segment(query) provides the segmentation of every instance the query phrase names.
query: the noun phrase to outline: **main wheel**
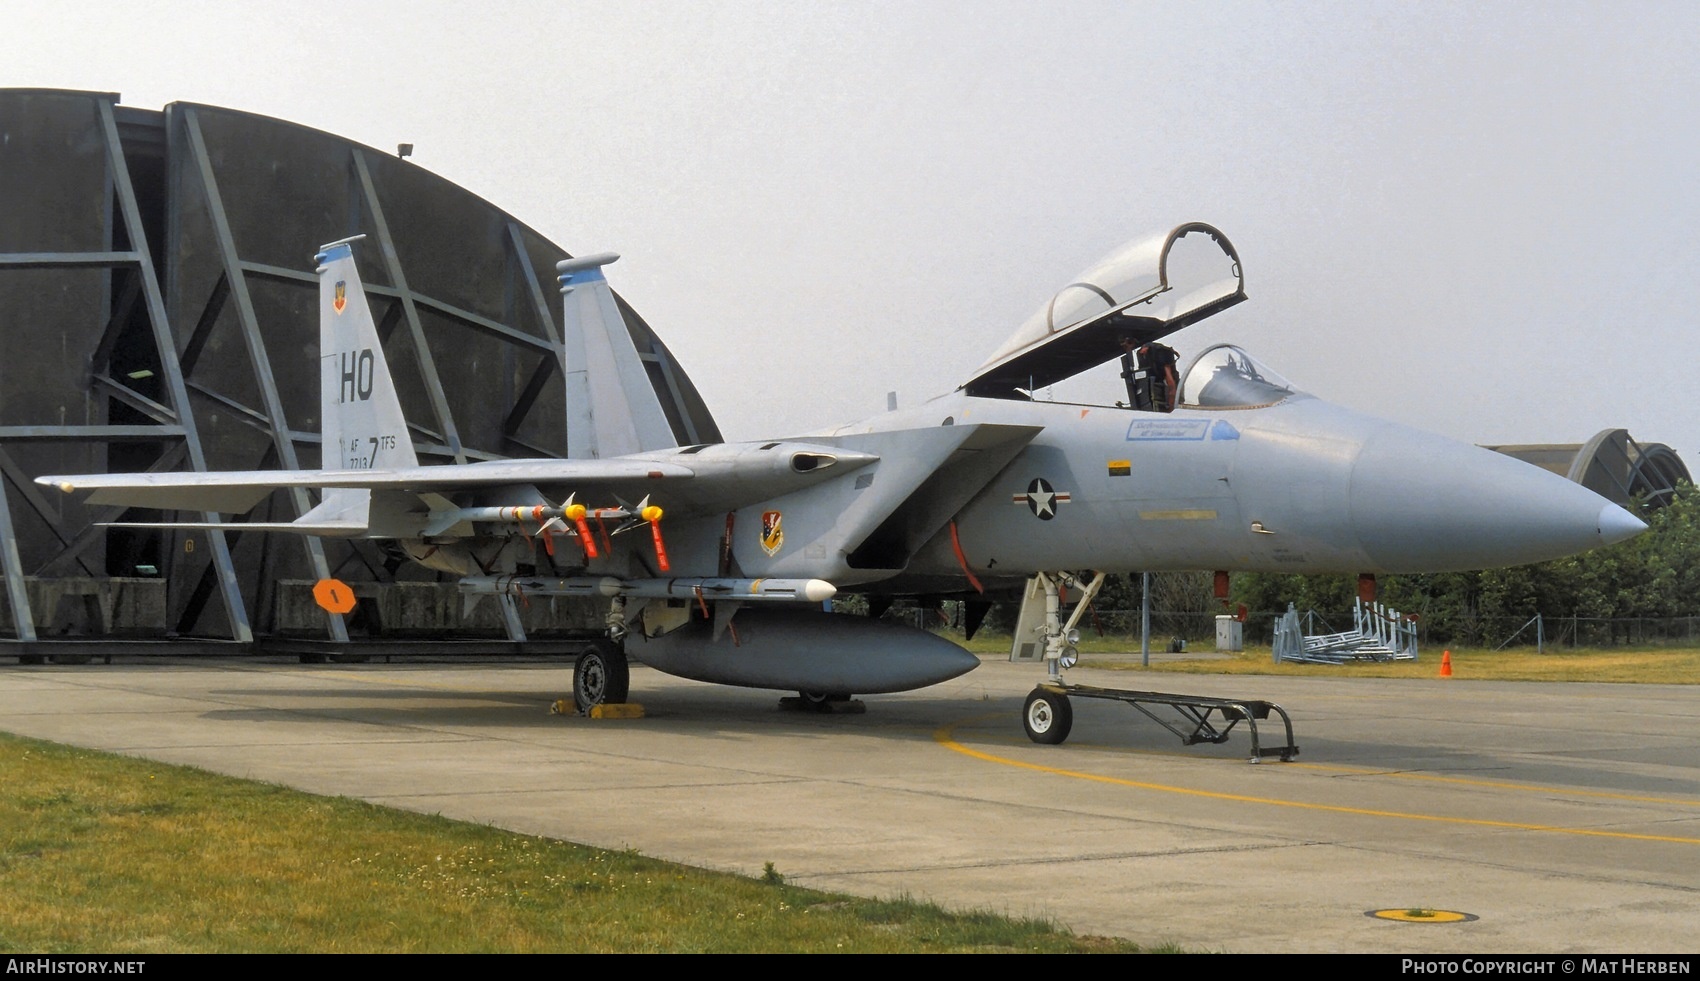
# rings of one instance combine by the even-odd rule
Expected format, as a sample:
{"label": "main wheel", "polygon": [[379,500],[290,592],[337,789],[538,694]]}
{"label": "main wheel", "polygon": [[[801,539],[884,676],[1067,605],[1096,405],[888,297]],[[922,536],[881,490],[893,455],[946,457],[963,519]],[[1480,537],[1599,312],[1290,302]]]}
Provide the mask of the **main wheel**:
{"label": "main wheel", "polygon": [[623,651],[611,644],[598,643],[586,649],[575,661],[573,677],[574,702],[579,713],[586,714],[595,705],[625,703],[629,689],[629,667]]}
{"label": "main wheel", "polygon": [[1067,695],[1037,687],[1026,699],[1023,714],[1023,724],[1029,738],[1036,743],[1053,745],[1062,743],[1068,736],[1072,726],[1072,708]]}
{"label": "main wheel", "polygon": [[851,699],[851,695],[844,693],[838,693],[803,691],[799,691],[799,695],[804,705],[818,712],[831,712],[831,704],[847,702]]}

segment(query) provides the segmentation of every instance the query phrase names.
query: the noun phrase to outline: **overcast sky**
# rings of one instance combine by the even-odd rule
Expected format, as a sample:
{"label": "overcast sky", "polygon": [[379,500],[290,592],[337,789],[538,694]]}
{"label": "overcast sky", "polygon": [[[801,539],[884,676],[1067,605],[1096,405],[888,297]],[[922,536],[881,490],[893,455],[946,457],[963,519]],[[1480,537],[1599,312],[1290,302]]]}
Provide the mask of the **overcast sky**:
{"label": "overcast sky", "polygon": [[0,0],[0,85],[120,91],[127,106],[196,101],[276,116],[387,149],[412,141],[416,162],[494,202],[573,253],[622,252],[609,277],[668,343],[703,392],[729,439],[802,433],[879,411],[893,388],[905,405],[953,389],[1058,287],[1121,242],[1192,219],[1216,224],[1243,258],[1250,301],[1175,338],[1185,357],[1217,339],[1235,339],[1306,390],[1362,410],[1472,442],[1579,442],[1608,426],[1673,446],[1700,470],[1700,422],[1694,417],[1700,160],[1700,4],[1508,3],[570,3],[79,3],[74,6]]}

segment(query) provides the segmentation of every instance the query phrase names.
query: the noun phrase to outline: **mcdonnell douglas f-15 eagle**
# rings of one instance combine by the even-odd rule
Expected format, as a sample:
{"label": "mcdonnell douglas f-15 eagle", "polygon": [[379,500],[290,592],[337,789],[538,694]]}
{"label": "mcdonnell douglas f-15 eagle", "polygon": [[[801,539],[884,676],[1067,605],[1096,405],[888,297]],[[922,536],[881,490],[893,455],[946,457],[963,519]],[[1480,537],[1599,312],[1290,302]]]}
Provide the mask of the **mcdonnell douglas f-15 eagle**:
{"label": "mcdonnell douglas f-15 eagle", "polygon": [[[679,446],[603,276],[612,253],[569,259],[557,265],[565,307],[568,458],[419,465],[353,257],[354,238],[324,246],[319,254],[323,469],[45,476],[40,483],[90,494],[89,503],[241,514],[281,487],[316,489],[321,503],[291,523],[166,522],[163,526],[392,539],[419,564],[457,576],[466,594],[578,595],[607,602],[607,634],[576,660],[573,691],[579,710],[627,699],[627,650],[658,670],[703,681],[795,691],[817,700],[907,690],[941,682],[976,667],[975,656],[933,633],[821,609],[834,594],[970,596],[1025,587],[1035,633],[1015,645],[1049,664],[1053,682],[1071,661],[1059,593],[1074,582],[1079,610],[1109,572],[1182,570],[1383,573],[1476,569],[1552,559],[1626,539],[1646,528],[1635,516],[1576,484],[1505,456],[1353,412],[1305,394],[1234,345],[1208,347],[1183,368],[1160,339],[1246,299],[1238,253],[1216,228],[1193,222],[1120,248],[1055,295],[953,393],[814,436],[769,441]],[[1037,394],[1058,382],[1119,359],[1127,401],[1105,406],[1042,401]],[[556,575],[532,575],[536,537],[548,545]]]}

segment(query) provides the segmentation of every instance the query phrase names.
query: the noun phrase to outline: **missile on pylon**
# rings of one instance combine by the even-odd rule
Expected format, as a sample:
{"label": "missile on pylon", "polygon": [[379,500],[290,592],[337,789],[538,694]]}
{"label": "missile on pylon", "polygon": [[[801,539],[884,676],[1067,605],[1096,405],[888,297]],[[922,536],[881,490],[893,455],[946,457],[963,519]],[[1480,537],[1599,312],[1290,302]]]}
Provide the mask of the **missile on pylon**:
{"label": "missile on pylon", "polygon": [[551,595],[681,599],[694,600],[736,600],[742,602],[806,602],[818,604],[830,599],[836,594],[836,587],[824,580],[812,579],[689,577],[621,580],[617,578],[588,576],[560,578],[515,575],[465,577],[458,582],[461,591],[468,594],[525,595]]}
{"label": "missile on pylon", "polygon": [[431,511],[424,532],[427,536],[439,534],[463,522],[533,525],[545,529],[565,518],[581,521],[586,517],[608,520],[627,520],[637,513],[625,508],[589,508],[573,505],[570,500],[561,506],[540,505],[463,507]]}

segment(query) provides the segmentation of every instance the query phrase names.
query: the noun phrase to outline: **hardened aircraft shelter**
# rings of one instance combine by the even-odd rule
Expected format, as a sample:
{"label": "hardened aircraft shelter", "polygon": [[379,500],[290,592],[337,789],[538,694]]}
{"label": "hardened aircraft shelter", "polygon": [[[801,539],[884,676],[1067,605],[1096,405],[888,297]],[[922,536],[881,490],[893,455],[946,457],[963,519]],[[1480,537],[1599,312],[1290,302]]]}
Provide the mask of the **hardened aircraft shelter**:
{"label": "hardened aircraft shelter", "polygon": [[[488,600],[467,610],[452,586],[370,541],[329,541],[297,536],[104,528],[99,522],[150,520],[156,512],[84,506],[32,483],[44,472],[312,468],[319,465],[317,284],[312,256],[318,244],[364,233],[358,259],[418,452],[428,464],[566,454],[560,299],[553,266],[569,254],[495,206],[398,156],[296,124],[224,108],[179,102],[156,111],[121,106],[117,93],[0,88],[0,522],[1,626],[20,657],[50,656],[61,640],[203,638],[246,644],[265,638],[368,646],[423,637],[489,638],[510,649],[580,628],[584,609]],[[680,443],[717,442],[720,434],[693,385],[640,316],[621,304],[627,324]],[[347,617],[327,614],[312,604],[311,583],[330,574],[354,583],[361,602]],[[306,491],[278,492],[246,517],[287,522],[313,506]]]}
{"label": "hardened aircraft shelter", "polygon": [[1565,477],[1624,507],[1639,500],[1652,509],[1670,504],[1679,487],[1693,481],[1686,466],[1674,450],[1665,444],[1637,442],[1625,429],[1606,429],[1582,444],[1541,444],[1493,446],[1489,448]]}

